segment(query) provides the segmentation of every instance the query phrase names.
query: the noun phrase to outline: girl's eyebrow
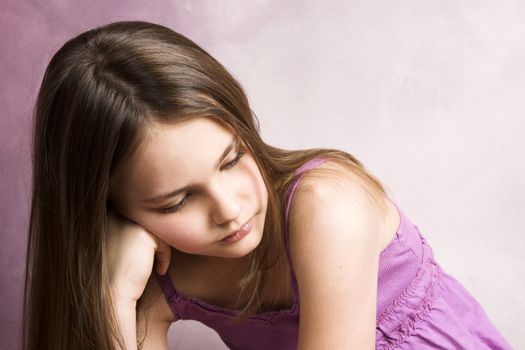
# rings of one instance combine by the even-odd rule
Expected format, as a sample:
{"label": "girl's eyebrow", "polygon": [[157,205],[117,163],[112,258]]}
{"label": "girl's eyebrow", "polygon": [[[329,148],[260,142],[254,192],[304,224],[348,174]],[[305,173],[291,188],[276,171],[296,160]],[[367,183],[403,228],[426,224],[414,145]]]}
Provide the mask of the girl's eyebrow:
{"label": "girl's eyebrow", "polygon": [[[169,192],[165,194],[158,195],[141,201],[142,203],[151,202],[156,202],[170,198],[175,196],[189,189],[192,186],[185,186],[185,187]],[[234,149],[238,147],[240,139],[238,135],[234,135],[229,145],[225,149],[219,158],[216,164],[216,168],[218,168],[224,159],[225,159],[232,149]]]}

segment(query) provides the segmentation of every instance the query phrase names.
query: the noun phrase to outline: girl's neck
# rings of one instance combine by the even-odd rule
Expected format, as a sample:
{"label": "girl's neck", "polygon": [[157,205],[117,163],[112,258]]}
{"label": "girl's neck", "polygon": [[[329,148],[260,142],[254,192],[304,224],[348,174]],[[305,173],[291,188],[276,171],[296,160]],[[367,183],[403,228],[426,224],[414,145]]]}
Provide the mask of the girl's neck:
{"label": "girl's neck", "polygon": [[251,253],[241,258],[229,258],[191,254],[172,249],[172,254],[171,261],[175,269],[177,264],[182,264],[185,269],[194,270],[198,270],[202,272],[207,271],[211,273],[215,273],[242,274],[248,269],[250,263]]}
{"label": "girl's neck", "polygon": [[[191,255],[173,249],[171,271],[171,279],[175,282],[175,286],[183,294],[198,298],[223,307],[232,308],[240,291],[240,281],[249,268],[249,256],[236,259]],[[292,300],[291,282],[289,278],[290,269],[285,255],[267,272],[269,279],[264,287],[259,286],[260,297],[261,303],[268,304],[275,300],[279,300],[279,304],[283,305],[290,304]],[[243,299],[247,298],[251,292],[249,287],[243,294]]]}

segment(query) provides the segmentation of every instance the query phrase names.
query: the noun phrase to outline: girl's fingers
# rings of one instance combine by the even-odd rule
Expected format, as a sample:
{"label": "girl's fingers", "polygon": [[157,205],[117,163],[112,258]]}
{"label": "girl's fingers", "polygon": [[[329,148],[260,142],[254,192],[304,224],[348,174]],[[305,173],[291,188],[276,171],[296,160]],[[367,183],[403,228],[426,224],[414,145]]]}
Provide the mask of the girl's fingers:
{"label": "girl's fingers", "polygon": [[157,259],[156,264],[156,270],[158,274],[162,275],[166,274],[167,270],[168,270],[171,258],[171,248],[168,244],[163,241],[159,239],[158,242],[157,251],[156,249],[155,255]]}

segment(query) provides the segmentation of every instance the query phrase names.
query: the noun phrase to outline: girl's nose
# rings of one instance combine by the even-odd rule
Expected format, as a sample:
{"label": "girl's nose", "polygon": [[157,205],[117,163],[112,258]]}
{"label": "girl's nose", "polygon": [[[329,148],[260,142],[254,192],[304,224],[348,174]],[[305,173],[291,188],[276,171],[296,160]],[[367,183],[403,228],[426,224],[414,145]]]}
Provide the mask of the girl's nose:
{"label": "girl's nose", "polygon": [[215,223],[219,225],[232,221],[238,218],[241,210],[241,204],[234,194],[234,192],[226,187],[216,186],[212,191],[211,195],[212,201],[212,217]]}

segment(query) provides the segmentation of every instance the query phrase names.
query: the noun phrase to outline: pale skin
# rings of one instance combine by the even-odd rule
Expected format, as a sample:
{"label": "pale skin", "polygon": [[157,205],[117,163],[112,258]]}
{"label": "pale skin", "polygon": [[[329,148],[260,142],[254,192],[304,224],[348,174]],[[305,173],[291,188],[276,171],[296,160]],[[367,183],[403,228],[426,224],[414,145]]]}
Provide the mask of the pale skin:
{"label": "pale skin", "polygon": [[[262,240],[268,197],[268,192],[253,156],[244,148],[230,148],[222,160],[217,163],[234,138],[234,132],[209,118],[198,117],[173,125],[159,125],[151,129],[143,145],[125,166],[111,188],[111,200],[118,213],[111,213],[108,252],[117,314],[126,349],[137,349],[137,333],[141,333],[141,325],[135,325],[135,308],[137,300],[144,294],[158,295],[151,307],[145,311],[148,319],[148,332],[144,349],[167,349],[166,335],[170,324],[176,320],[156,283],[151,277],[152,267],[162,274],[168,273],[181,293],[229,305],[235,281],[246,268],[247,258]],[[387,215],[383,216],[365,194],[361,181],[333,161],[319,165],[342,174],[341,178],[322,179],[304,176],[295,193],[290,212],[290,251],[301,297],[301,306],[298,349],[373,349],[375,345],[375,309],[379,252],[394,238],[399,222],[397,211],[386,197]],[[247,236],[236,242],[225,243],[219,241],[240,227],[250,219],[254,225]],[[173,197],[150,201],[143,201],[185,187],[189,188]],[[292,294],[285,293],[283,304],[291,304]],[[177,204],[181,205],[177,211],[168,213]],[[192,280],[183,275],[203,277]],[[158,260],[154,268],[154,256]]]}

